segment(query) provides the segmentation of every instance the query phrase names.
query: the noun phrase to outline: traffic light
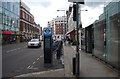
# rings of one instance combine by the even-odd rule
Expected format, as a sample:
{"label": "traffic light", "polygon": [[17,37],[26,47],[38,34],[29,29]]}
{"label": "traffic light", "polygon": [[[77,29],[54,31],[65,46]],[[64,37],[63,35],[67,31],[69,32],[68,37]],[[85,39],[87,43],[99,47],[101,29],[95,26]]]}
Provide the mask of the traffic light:
{"label": "traffic light", "polygon": [[76,6],[77,5],[73,4],[73,21],[76,21]]}

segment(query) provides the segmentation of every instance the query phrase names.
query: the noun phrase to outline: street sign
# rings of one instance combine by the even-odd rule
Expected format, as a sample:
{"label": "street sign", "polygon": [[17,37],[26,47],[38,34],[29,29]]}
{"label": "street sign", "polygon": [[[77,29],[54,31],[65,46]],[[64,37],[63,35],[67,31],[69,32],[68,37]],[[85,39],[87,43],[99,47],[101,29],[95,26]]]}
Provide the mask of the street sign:
{"label": "street sign", "polygon": [[68,2],[77,2],[81,4],[84,4],[84,0],[68,0]]}
{"label": "street sign", "polygon": [[44,44],[43,42],[44,46],[43,44],[44,54],[44,64],[45,66],[50,65],[52,65],[52,28],[50,27],[45,27],[43,31],[44,31]]}
{"label": "street sign", "polygon": [[53,28],[48,27],[44,28],[44,36],[52,36],[52,29]]}

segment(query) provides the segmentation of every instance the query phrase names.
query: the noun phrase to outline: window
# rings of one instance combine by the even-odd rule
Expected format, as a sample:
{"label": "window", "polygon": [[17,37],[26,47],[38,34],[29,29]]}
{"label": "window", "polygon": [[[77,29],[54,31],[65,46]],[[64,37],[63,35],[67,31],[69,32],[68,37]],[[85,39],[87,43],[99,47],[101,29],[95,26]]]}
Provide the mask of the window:
{"label": "window", "polygon": [[8,15],[6,19],[7,25],[9,25],[9,17]]}
{"label": "window", "polygon": [[5,2],[2,2],[2,8],[5,8]]}
{"label": "window", "polygon": [[0,1],[0,7],[2,7],[2,1]]}
{"label": "window", "polygon": [[18,16],[19,14],[19,5],[16,1],[15,11]]}
{"label": "window", "polygon": [[10,10],[10,2],[7,2],[7,9]]}
{"label": "window", "polygon": [[13,3],[12,8],[13,13],[15,8]]}
{"label": "window", "polygon": [[30,21],[30,15],[29,17],[29,23]]}
{"label": "window", "polygon": [[2,24],[2,8],[0,6],[0,24]]}
{"label": "window", "polygon": [[4,18],[5,25],[7,25],[7,15],[5,15]]}
{"label": "window", "polygon": [[25,12],[23,12],[23,19],[25,19]]}
{"label": "window", "polygon": [[17,26],[19,29],[19,18],[17,21]]}
{"label": "window", "polygon": [[26,19],[28,22],[28,14],[26,14]]}
{"label": "window", "polygon": [[23,31],[25,31],[25,23],[23,21]]}

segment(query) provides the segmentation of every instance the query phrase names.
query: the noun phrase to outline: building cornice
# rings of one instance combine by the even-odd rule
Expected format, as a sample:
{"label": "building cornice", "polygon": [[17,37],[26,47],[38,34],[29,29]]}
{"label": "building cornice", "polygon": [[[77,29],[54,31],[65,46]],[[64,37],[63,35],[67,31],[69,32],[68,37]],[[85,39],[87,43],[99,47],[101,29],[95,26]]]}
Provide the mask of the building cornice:
{"label": "building cornice", "polygon": [[23,22],[24,22],[32,26],[35,25],[22,19],[19,20]]}

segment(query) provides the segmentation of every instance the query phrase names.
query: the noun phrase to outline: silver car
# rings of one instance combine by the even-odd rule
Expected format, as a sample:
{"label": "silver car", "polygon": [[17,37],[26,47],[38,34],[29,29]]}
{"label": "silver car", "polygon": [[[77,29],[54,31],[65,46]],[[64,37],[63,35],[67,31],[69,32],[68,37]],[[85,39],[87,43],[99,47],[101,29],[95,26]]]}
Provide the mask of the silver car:
{"label": "silver car", "polygon": [[28,43],[28,48],[31,47],[40,47],[41,45],[41,41],[38,39],[31,39]]}

